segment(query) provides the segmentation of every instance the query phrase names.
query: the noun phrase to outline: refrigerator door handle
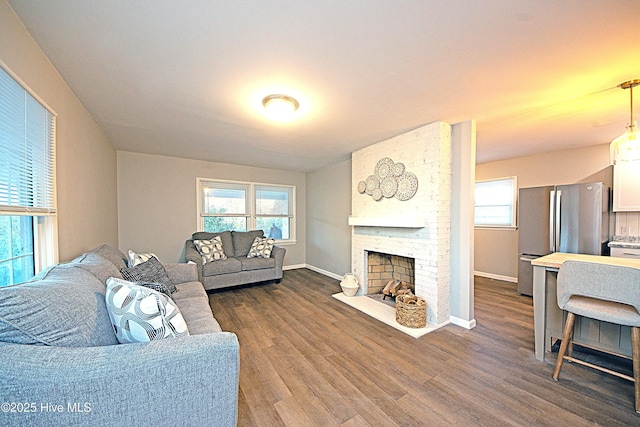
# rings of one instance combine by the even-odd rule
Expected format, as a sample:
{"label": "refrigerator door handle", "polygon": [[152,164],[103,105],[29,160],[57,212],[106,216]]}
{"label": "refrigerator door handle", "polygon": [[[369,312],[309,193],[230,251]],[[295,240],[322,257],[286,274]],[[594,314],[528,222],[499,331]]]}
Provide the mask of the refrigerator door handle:
{"label": "refrigerator door handle", "polygon": [[556,231],[555,240],[555,251],[560,251],[561,241],[560,239],[561,237],[561,191],[557,190],[556,198],[557,200],[555,211],[555,233]]}
{"label": "refrigerator door handle", "polygon": [[554,237],[555,233],[554,232],[554,222],[555,200],[555,190],[550,191],[549,215],[549,249],[551,253],[555,252]]}

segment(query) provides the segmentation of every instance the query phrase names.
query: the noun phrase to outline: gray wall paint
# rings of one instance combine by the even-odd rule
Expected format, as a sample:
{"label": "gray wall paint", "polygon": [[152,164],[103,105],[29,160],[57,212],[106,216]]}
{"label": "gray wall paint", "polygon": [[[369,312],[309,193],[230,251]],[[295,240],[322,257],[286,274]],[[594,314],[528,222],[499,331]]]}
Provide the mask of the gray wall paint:
{"label": "gray wall paint", "polygon": [[183,261],[184,242],[197,230],[197,198],[196,178],[205,178],[288,185],[296,185],[296,235],[297,243],[284,245],[287,250],[285,266],[305,264],[306,225],[305,220],[306,205],[305,174],[301,173],[202,161],[121,151],[118,151],[118,199],[119,237],[120,249],[125,252],[130,249],[136,252],[155,252],[163,262],[174,262]]}
{"label": "gray wall paint", "polygon": [[32,90],[57,113],[57,194],[59,257],[61,261],[67,261],[87,250],[104,243],[118,246],[116,178],[116,153],[104,134],[61,77],[10,7],[4,0],[0,0],[0,59]]}
{"label": "gray wall paint", "polygon": [[[582,182],[602,181],[612,187],[612,169],[609,165],[609,144],[603,144],[584,148],[545,153],[501,161],[478,164],[476,170],[476,180],[482,180],[512,176],[517,176],[519,188],[558,184],[570,184]],[[499,229],[475,229],[475,269],[478,273],[498,276],[502,278],[514,280],[517,278],[517,230]]]}
{"label": "gray wall paint", "polygon": [[307,258],[306,263],[310,266],[333,274],[337,276],[342,276],[351,270],[351,228],[348,224],[348,218],[351,212],[351,159],[312,172],[307,175]]}

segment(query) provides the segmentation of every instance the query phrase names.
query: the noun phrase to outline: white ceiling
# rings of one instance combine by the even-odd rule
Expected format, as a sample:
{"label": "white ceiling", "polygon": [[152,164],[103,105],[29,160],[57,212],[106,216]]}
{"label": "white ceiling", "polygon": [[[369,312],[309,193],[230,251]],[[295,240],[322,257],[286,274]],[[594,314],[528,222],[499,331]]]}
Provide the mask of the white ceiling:
{"label": "white ceiling", "polygon": [[[238,164],[306,172],[349,158],[352,151],[438,119],[452,124],[469,119],[477,120],[477,159],[479,163],[547,151],[606,143],[623,132],[629,119],[629,92],[615,86],[624,81],[640,77],[640,0],[272,0],[146,0],[8,0],[29,31],[117,149]],[[270,123],[255,110],[263,95],[284,91],[301,101],[301,118],[286,124]]]}

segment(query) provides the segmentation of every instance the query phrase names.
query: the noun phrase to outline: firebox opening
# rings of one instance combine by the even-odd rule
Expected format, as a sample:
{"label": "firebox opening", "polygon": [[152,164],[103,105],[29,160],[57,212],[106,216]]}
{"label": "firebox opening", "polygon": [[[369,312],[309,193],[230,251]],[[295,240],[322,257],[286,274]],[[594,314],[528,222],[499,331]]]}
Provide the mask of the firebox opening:
{"label": "firebox opening", "polygon": [[[407,257],[390,254],[368,251],[367,256],[367,271],[368,293],[370,295],[378,294],[382,295],[386,287],[386,295],[402,293],[400,289],[408,289],[415,294],[415,259]],[[389,292],[390,286],[394,289],[393,292]]]}

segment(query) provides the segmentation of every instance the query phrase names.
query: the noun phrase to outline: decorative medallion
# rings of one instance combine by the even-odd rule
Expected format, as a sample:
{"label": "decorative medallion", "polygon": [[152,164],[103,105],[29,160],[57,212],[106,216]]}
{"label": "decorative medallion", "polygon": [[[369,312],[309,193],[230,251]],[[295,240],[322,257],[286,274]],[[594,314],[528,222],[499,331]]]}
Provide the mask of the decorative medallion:
{"label": "decorative medallion", "polygon": [[389,176],[393,176],[394,165],[394,161],[388,157],[384,157],[378,161],[375,170],[375,175],[381,180]]}
{"label": "decorative medallion", "polygon": [[372,175],[369,175],[365,180],[358,183],[357,189],[360,194],[367,194],[377,201],[387,198],[395,198],[401,201],[405,201],[410,199],[416,194],[418,186],[418,180],[415,174],[406,170],[404,163],[395,163],[390,157],[383,157],[377,163]]}
{"label": "decorative medallion", "polygon": [[418,186],[418,180],[415,174],[406,170],[398,179],[398,188],[395,194],[396,199],[403,201],[409,200],[416,194]]}
{"label": "decorative medallion", "polygon": [[398,188],[398,183],[397,179],[393,176],[389,176],[385,178],[380,182],[380,188],[384,197],[389,198],[393,197],[396,193]]}
{"label": "decorative medallion", "polygon": [[366,182],[366,189],[365,187],[366,194],[371,195],[372,195],[372,193],[375,189],[379,188],[379,180],[376,176],[372,175],[371,175],[366,179],[365,184]]}

